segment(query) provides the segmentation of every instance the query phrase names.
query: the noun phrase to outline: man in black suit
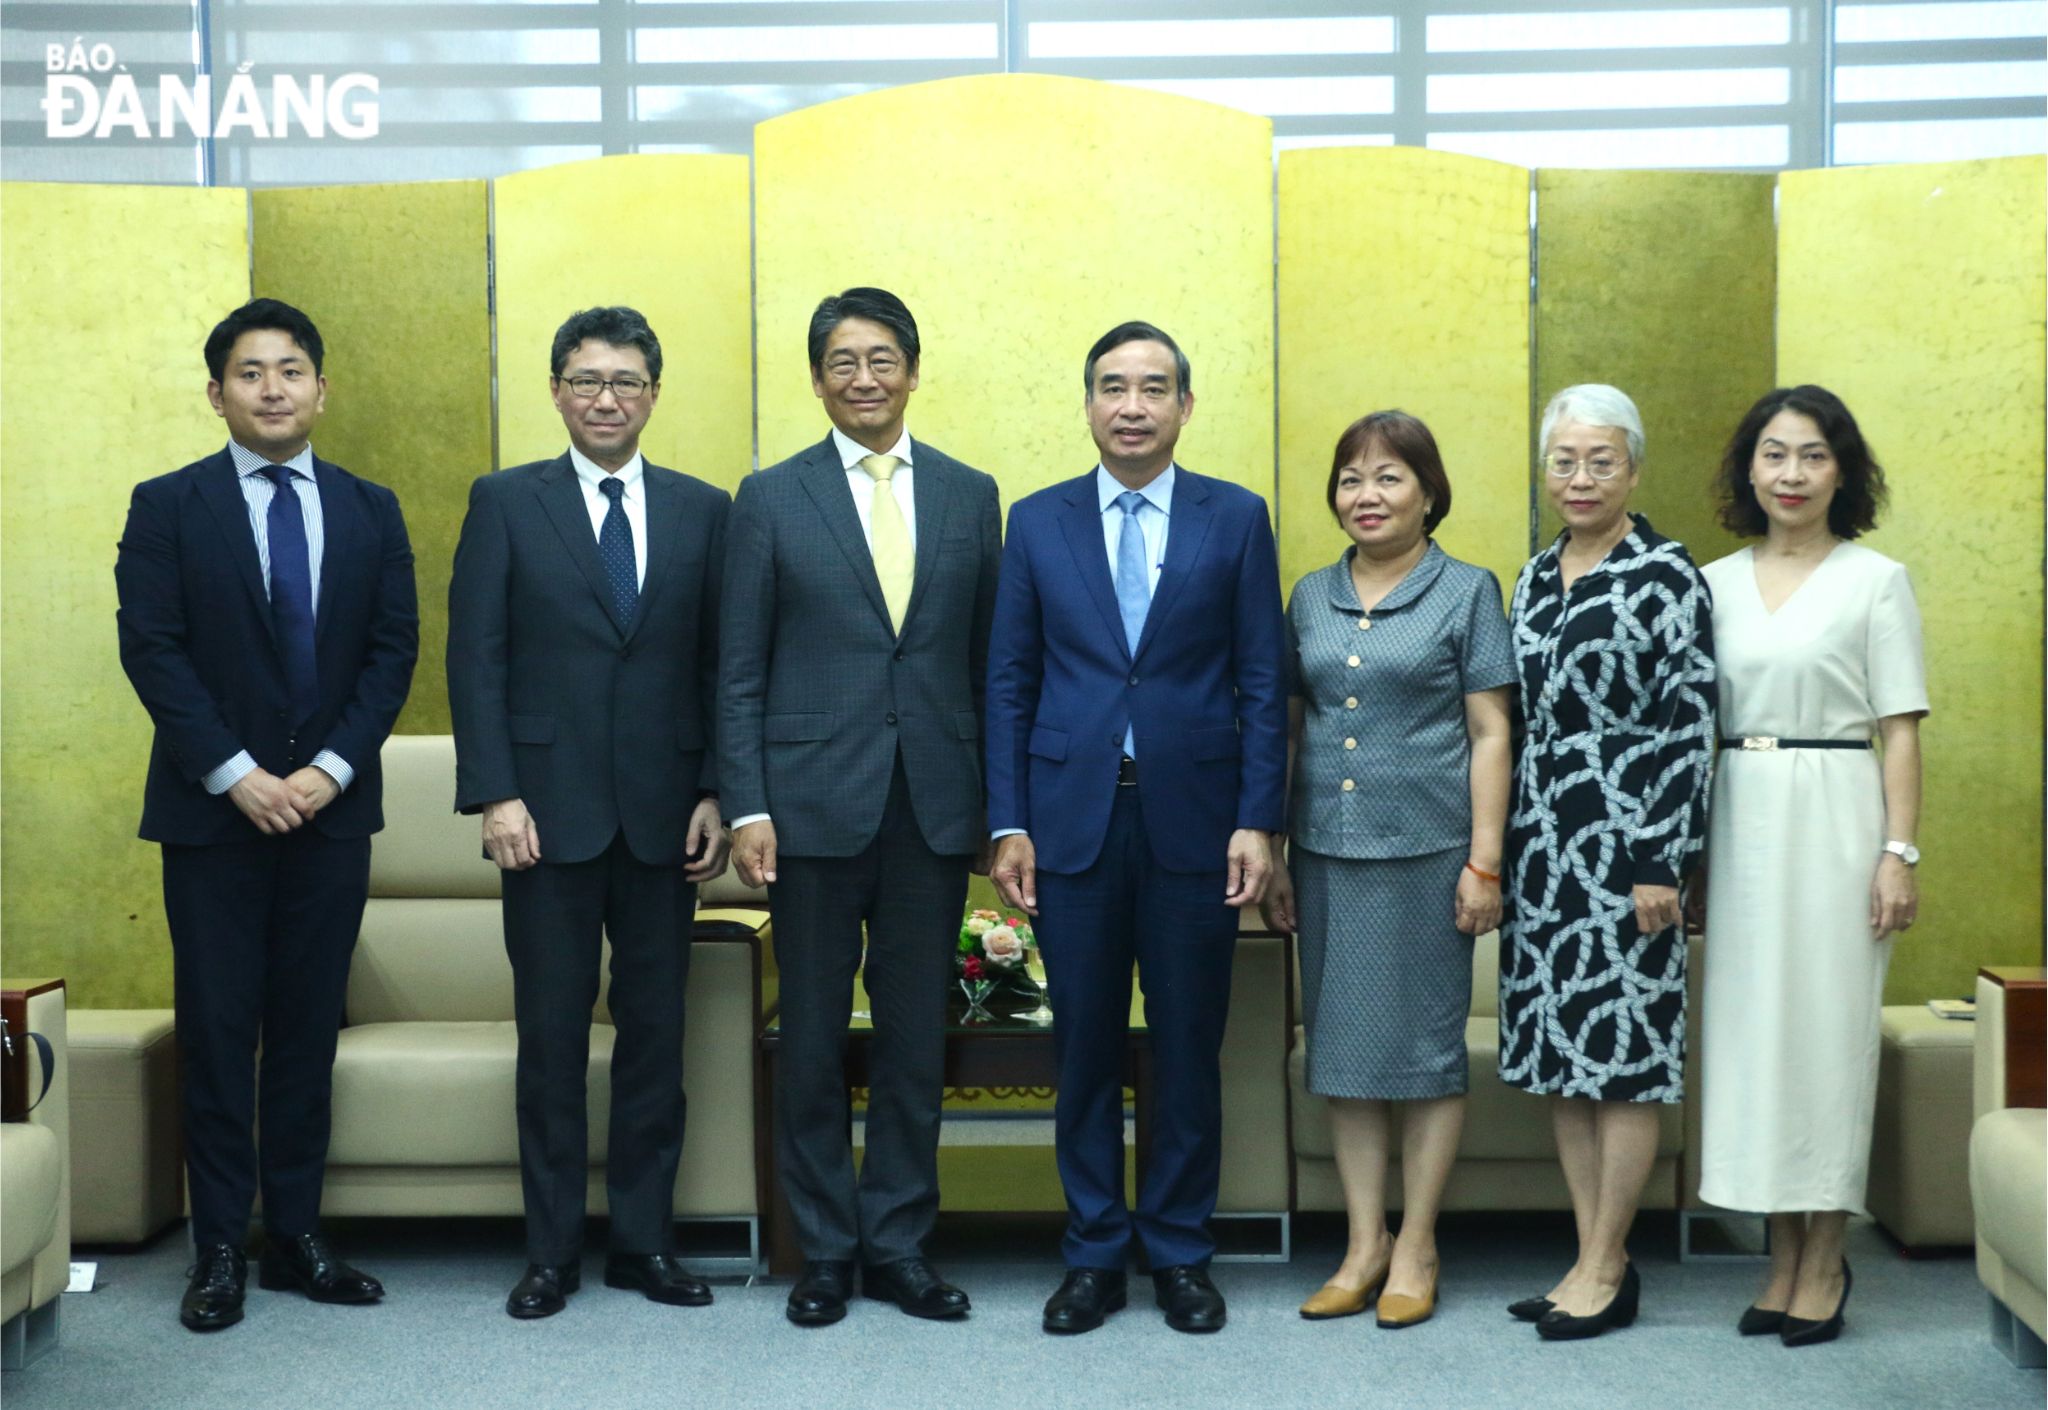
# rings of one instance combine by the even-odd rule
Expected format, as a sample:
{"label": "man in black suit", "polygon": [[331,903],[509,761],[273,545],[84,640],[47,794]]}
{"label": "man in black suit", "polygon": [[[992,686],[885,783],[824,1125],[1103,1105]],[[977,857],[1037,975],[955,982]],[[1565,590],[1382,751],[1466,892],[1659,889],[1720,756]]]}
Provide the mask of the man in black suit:
{"label": "man in black suit", "polygon": [[396,496],[313,455],[308,434],[325,407],[324,343],[304,312],[264,298],[233,311],[205,340],[209,399],[232,437],[225,450],[135,488],[115,567],[121,661],[155,727],[139,836],[161,844],[165,905],[173,946],[186,1156],[196,1257],[180,1316],[193,1331],[216,1330],[242,1320],[246,1271],[243,1247],[260,1184],[266,1240],[258,1274],[264,1288],[301,1291],[319,1303],[369,1303],[383,1296],[381,1283],[341,1262],[317,1225],[330,1123],[331,1073],[349,965],[367,895],[371,835],[382,828],[380,750],[408,693],[419,640],[412,553]]}
{"label": "man in black suit", "polygon": [[571,441],[566,454],[480,477],[474,484],[452,571],[447,664],[457,757],[457,811],[481,814],[484,851],[499,865],[519,1043],[516,1092],[529,1265],[506,1303],[514,1318],[551,1316],[579,1286],[588,1169],[585,1080],[603,937],[611,941],[609,1005],[615,1026],[606,1181],[611,1229],[604,1281],[676,1306],[710,1303],[711,1291],[672,1256],[672,1208],[685,1119],[681,1066],[684,998],[697,884],[722,872],[728,843],[720,817],[712,752],[719,586],[728,495],[705,482],[644,462],[637,443],[660,395],[661,346],[641,315],[628,307],[578,311],[554,336],[551,391]]}
{"label": "man in black suit", "polygon": [[[858,287],[819,304],[808,332],[812,383],[833,425],[823,442],[746,480],[735,501],[725,587],[720,732],[722,786],[735,823],[734,862],[749,885],[769,884],[780,979],[782,1053],[775,1120],[779,1168],[806,1263],[786,1310],[797,1325],[824,1325],[843,1318],[858,1257],[866,1293],[921,1318],[959,1318],[969,1299],[938,1277],[922,1254],[938,1205],[936,1157],[943,1090],[944,1012],[970,865],[987,844],[978,739],[1000,544],[999,496],[993,479],[908,436],[903,416],[918,377],[920,338],[908,309],[890,292]],[[862,967],[875,1028],[864,1160],[855,1179],[842,1060],[854,975]]]}

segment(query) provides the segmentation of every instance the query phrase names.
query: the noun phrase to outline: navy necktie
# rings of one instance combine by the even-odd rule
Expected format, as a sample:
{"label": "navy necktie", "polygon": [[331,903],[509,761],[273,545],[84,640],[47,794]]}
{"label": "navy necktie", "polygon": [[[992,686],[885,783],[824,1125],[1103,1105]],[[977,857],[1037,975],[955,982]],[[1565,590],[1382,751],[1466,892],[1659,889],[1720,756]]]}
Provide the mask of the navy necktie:
{"label": "navy necktie", "polygon": [[275,487],[267,513],[271,611],[292,704],[294,729],[309,719],[318,706],[319,696],[315,646],[315,623],[309,547],[301,505],[288,466],[268,465],[262,471]]}
{"label": "navy necktie", "polygon": [[620,621],[629,625],[634,620],[639,592],[635,551],[630,525],[623,504],[624,483],[615,476],[608,475],[599,482],[599,489],[610,502],[598,536],[599,553],[605,568]]}

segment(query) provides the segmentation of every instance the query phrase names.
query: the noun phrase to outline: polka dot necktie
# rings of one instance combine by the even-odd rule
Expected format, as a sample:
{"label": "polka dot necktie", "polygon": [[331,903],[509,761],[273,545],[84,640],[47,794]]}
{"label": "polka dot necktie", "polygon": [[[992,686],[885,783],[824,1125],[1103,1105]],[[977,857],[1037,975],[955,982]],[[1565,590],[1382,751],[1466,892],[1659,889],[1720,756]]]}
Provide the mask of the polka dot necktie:
{"label": "polka dot necktie", "polygon": [[629,624],[634,618],[639,592],[634,544],[630,526],[622,501],[625,486],[617,477],[607,475],[598,486],[610,503],[602,523],[598,541],[599,553],[608,577],[619,619]]}

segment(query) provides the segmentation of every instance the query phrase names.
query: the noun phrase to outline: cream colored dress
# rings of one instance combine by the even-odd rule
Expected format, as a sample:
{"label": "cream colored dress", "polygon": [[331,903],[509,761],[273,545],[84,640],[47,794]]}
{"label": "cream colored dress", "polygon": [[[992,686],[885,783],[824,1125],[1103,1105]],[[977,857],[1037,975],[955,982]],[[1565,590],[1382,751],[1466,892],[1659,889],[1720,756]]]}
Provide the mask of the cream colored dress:
{"label": "cream colored dress", "polygon": [[[1720,754],[1709,827],[1708,921],[1701,1023],[1704,1098],[1701,1196],[1712,1205],[1746,1211],[1863,1210],[1878,1070],[1880,1005],[1893,941],[1875,942],[1869,923],[1871,886],[1885,839],[1880,759],[1873,750],[1785,749],[1770,753],[1725,749]],[[1752,549],[1740,550],[1703,570],[1713,593],[1721,736],[1870,740],[1881,717],[1928,710],[1919,615],[1904,567],[1869,549],[1847,542],[1838,545],[1774,614],[1766,611],[1756,584]]]}

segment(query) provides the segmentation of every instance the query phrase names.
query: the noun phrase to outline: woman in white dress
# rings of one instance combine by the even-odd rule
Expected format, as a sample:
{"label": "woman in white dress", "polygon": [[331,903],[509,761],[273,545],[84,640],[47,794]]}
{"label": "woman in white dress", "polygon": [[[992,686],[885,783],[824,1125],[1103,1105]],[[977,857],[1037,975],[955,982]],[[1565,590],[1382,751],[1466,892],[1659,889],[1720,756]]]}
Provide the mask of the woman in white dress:
{"label": "woman in white dress", "polygon": [[1878,1069],[1880,1004],[1894,937],[1915,923],[1915,837],[1921,790],[1918,720],[1928,711],[1918,610],[1903,566],[1850,540],[1873,527],[1884,495],[1883,473],[1845,405],[1823,387],[1773,390],[1749,411],[1731,441],[1721,468],[1722,523],[1763,541],[1707,566],[1718,660],[1721,753],[1710,823],[1702,1041],[1704,1100],[1701,1198],[1714,1205],[1769,1215],[1772,1263],[1764,1289],[1738,1323],[1743,1335],[1778,1333],[1788,1346],[1830,1340],[1839,1332],[1851,1278],[1842,1250],[1847,1217],[1863,1210]]}

